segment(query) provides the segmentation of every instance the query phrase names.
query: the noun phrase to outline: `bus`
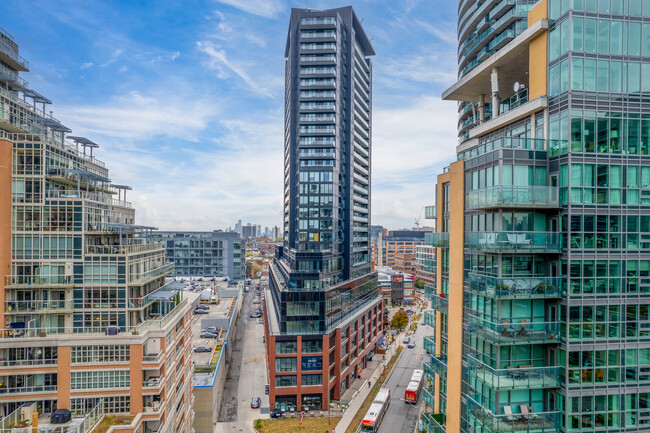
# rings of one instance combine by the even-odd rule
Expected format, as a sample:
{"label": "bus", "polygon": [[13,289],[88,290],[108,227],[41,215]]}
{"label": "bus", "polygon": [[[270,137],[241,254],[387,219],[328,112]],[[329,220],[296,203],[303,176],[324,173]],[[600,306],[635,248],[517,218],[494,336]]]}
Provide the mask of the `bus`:
{"label": "bus", "polygon": [[406,403],[413,404],[417,403],[422,386],[423,378],[423,369],[415,369],[410,380],[408,385],[406,389],[404,399]]}
{"label": "bus", "polygon": [[386,388],[381,388],[377,394],[374,400],[363,419],[360,430],[359,431],[366,433],[376,433],[378,430],[381,422],[387,410],[390,403],[390,389]]}

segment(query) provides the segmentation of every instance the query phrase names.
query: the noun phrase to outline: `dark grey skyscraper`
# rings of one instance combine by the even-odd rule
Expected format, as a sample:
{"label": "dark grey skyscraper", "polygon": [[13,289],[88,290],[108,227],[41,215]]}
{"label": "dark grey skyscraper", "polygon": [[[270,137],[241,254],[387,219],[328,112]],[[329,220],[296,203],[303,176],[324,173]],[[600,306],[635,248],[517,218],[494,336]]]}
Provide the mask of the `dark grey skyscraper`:
{"label": "dark grey skyscraper", "polygon": [[[286,61],[284,171],[284,245],[278,249],[270,270],[270,296],[267,302],[268,359],[271,383],[271,407],[275,405],[275,372],[286,373],[315,368],[330,378],[341,376],[342,380],[309,381],[323,388],[317,403],[310,399],[310,405],[326,405],[327,396],[339,398],[341,390],[348,386],[349,376],[365,366],[364,354],[374,346],[381,332],[381,300],[378,296],[376,274],[371,272],[369,231],[370,227],[370,210],[372,67],[369,57],[375,53],[352,7],[324,10],[292,9],[285,53]],[[329,361],[305,364],[305,356],[296,368],[295,357],[276,357],[275,336],[287,343],[314,345],[309,351],[322,352],[325,346],[325,356],[330,359],[329,348],[338,347],[346,354],[342,357],[335,354]],[[302,378],[295,374],[277,376],[285,404],[300,404]],[[289,395],[291,387],[297,387],[295,396]],[[341,342],[350,336],[351,331],[355,338]],[[303,405],[307,401],[302,393]]]}

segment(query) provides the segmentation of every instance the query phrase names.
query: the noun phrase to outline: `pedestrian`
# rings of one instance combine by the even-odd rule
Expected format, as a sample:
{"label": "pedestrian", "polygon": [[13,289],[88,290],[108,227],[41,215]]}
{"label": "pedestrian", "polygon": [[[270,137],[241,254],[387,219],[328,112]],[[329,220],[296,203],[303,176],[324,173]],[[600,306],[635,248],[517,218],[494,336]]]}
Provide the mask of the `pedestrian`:
{"label": "pedestrian", "polygon": [[371,383],[369,379],[368,384],[369,389],[371,387]]}

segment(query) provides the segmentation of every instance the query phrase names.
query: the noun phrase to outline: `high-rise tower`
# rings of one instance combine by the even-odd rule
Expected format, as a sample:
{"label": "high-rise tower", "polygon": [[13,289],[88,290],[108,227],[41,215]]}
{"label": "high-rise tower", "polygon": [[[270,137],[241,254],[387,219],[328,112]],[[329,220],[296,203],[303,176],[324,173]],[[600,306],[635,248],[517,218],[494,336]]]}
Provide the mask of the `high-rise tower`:
{"label": "high-rise tower", "polygon": [[[376,285],[376,275],[370,270],[370,200],[372,65],[369,57],[375,53],[351,6],[324,11],[292,9],[285,53],[286,61],[284,175],[284,245],[278,248],[270,273],[270,295],[267,299],[267,344],[272,405],[326,407],[328,398],[339,398],[349,381],[365,364],[365,354],[373,347],[382,332],[381,304]],[[296,353],[310,353],[297,362]]]}
{"label": "high-rise tower", "polygon": [[650,269],[650,110],[650,2],[637,0],[516,0],[484,1],[466,0],[458,3],[458,81],[443,94],[443,99],[458,101],[459,158],[437,177],[437,232],[427,242],[437,248],[436,286],[426,286],[433,310],[425,313],[425,321],[436,329],[423,345],[432,355],[423,366],[431,387],[424,391],[424,401],[431,409],[422,417],[428,432],[487,432],[650,431],[647,415],[650,350],[648,280]]}

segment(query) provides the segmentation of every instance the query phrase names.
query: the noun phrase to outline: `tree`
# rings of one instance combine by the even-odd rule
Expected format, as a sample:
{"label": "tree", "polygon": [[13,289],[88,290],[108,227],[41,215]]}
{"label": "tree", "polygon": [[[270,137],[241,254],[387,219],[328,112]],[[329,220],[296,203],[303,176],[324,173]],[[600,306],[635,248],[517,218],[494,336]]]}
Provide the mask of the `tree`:
{"label": "tree", "polygon": [[409,321],[408,315],[403,311],[402,310],[398,310],[393,317],[391,321],[391,327],[394,328],[402,330],[406,327]]}
{"label": "tree", "polygon": [[420,279],[416,279],[414,283],[415,288],[420,289],[424,289],[425,283],[424,281]]}

